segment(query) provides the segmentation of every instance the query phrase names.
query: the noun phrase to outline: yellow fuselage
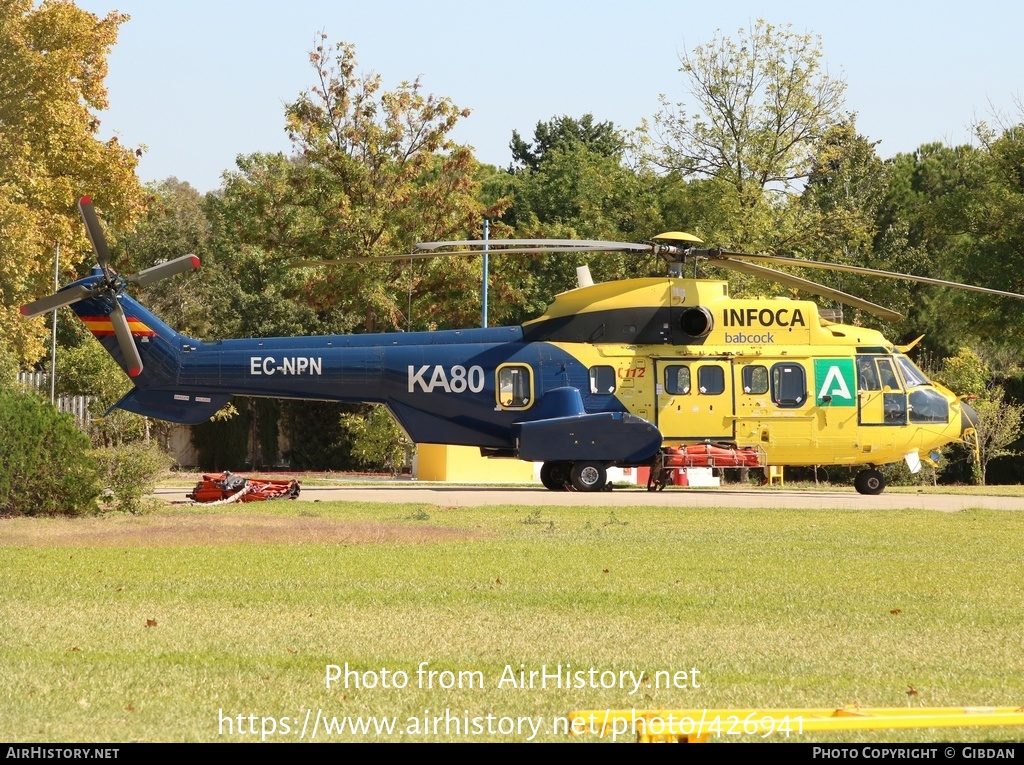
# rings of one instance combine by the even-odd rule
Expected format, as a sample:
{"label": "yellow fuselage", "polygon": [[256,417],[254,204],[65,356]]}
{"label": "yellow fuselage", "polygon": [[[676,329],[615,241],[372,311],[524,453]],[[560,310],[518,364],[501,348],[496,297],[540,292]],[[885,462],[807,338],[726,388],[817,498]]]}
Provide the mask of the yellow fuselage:
{"label": "yellow fuselage", "polygon": [[[734,299],[728,296],[727,282],[663,278],[601,284],[561,294],[543,317],[524,326],[552,326],[569,321],[584,328],[589,318],[595,328],[591,342],[557,341],[552,342],[591,370],[592,393],[614,396],[626,410],[657,425],[667,445],[719,442],[764,449],[767,465],[888,464],[915,454],[926,461],[933,450],[961,438],[964,425],[960,402],[951,391],[929,380],[877,330],[831,322],[821,317],[815,303],[783,298]],[[637,342],[627,342],[632,331],[638,333]]]}

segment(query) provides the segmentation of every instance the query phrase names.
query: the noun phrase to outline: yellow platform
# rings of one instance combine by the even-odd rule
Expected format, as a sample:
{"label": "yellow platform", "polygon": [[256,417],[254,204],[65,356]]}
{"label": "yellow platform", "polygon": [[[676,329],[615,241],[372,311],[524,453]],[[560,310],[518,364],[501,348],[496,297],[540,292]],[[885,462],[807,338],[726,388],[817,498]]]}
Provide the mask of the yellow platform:
{"label": "yellow platform", "polygon": [[422,444],[417,447],[415,479],[426,481],[440,481],[464,483],[531,483],[535,481],[533,463],[512,459],[492,459],[481,457],[479,448],[475,447]]}
{"label": "yellow platform", "polygon": [[613,739],[635,734],[637,742],[705,742],[711,740],[733,740],[742,735],[783,740],[799,740],[800,735],[811,732],[832,732],[856,730],[879,730],[964,727],[1024,726],[1024,707],[934,707],[876,708],[848,706],[837,708],[741,709],[609,710],[577,711],[569,714],[569,732],[578,735],[596,735]]}

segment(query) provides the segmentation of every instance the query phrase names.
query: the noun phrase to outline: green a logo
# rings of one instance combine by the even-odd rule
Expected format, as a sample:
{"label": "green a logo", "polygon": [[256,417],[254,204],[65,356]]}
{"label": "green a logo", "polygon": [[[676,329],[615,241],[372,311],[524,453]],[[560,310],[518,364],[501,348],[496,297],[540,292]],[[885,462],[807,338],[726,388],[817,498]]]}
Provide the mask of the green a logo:
{"label": "green a logo", "polygon": [[[853,359],[814,359],[814,367],[816,390],[816,402],[817,406],[842,407],[853,407],[856,403],[856,394],[854,368]],[[824,397],[830,397],[829,401],[823,401]]]}

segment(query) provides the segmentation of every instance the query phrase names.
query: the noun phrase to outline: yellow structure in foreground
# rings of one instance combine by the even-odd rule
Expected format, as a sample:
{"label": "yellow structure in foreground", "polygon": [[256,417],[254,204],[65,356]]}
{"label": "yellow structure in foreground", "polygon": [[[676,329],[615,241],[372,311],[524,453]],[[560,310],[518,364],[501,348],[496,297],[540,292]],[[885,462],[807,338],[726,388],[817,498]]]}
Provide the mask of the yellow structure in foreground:
{"label": "yellow structure in foreground", "polygon": [[430,481],[444,481],[464,483],[535,483],[533,463],[512,459],[491,459],[483,458],[478,447],[431,444],[421,444],[417,446],[415,477],[419,480]]}
{"label": "yellow structure in foreground", "polygon": [[730,740],[742,735],[768,739],[799,740],[799,736],[806,733],[839,731],[1024,725],[1024,707],[960,707],[874,708],[849,706],[840,708],[623,710],[574,711],[569,716],[569,731],[575,735],[596,735],[616,739],[635,732],[638,742],[705,742],[710,739]]}

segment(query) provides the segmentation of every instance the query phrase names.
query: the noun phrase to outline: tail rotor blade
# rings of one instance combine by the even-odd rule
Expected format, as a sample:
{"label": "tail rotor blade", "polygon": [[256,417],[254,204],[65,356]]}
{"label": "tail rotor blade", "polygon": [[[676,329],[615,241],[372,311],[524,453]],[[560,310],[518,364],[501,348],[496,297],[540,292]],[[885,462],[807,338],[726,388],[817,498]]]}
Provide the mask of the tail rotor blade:
{"label": "tail rotor blade", "polygon": [[141,287],[145,287],[161,279],[199,268],[200,264],[199,258],[194,255],[187,255],[146,269],[126,278],[126,281]]}
{"label": "tail rotor blade", "polygon": [[97,261],[101,269],[106,273],[110,254],[101,226],[94,210],[91,198],[84,195],[79,201],[79,210],[85,224],[88,236],[97,257]]}
{"label": "tail rotor blade", "polygon": [[113,310],[110,315],[116,337],[126,365],[126,370],[130,377],[136,377],[142,372],[143,364],[122,307],[115,297]]}
{"label": "tail rotor blade", "polygon": [[97,294],[94,289],[82,285],[78,285],[60,291],[52,295],[21,306],[20,311],[23,316],[30,318],[77,302]]}

